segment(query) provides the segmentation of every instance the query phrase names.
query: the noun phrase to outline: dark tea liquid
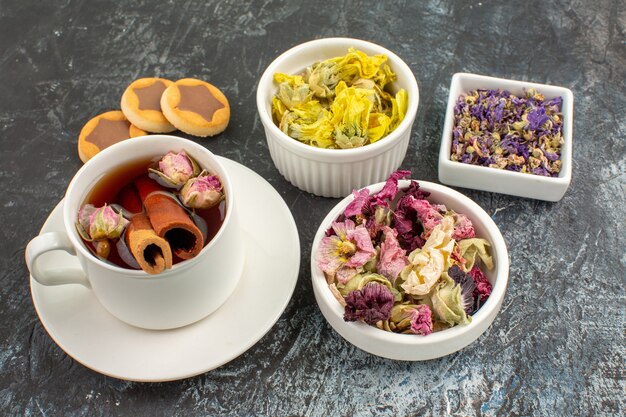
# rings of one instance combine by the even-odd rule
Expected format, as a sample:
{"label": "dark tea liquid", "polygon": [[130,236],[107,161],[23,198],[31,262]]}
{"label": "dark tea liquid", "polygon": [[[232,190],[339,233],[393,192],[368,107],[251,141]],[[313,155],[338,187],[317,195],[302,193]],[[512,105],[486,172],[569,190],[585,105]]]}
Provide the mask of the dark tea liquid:
{"label": "dark tea liquid", "polygon": [[[83,204],[91,204],[98,208],[106,204],[119,204],[123,206],[120,196],[124,193],[129,191],[137,193],[134,182],[138,177],[147,175],[149,167],[154,168],[156,164],[163,156],[159,156],[152,159],[138,160],[112,170],[96,182]],[[204,219],[207,225],[207,234],[204,244],[206,246],[218,232],[224,220],[226,208],[226,203],[223,199],[219,204],[208,209],[196,209],[195,213]],[[118,254],[115,243],[118,241],[112,241],[110,254],[107,260],[116,265],[123,268],[130,268],[121,258]],[[174,265],[183,260],[174,255],[173,260]],[[131,213],[138,211],[130,207],[124,207],[125,210]],[[91,242],[85,242],[86,245],[95,250]],[[177,191],[173,189],[167,189],[168,192]],[[139,206],[139,212],[143,209]]]}

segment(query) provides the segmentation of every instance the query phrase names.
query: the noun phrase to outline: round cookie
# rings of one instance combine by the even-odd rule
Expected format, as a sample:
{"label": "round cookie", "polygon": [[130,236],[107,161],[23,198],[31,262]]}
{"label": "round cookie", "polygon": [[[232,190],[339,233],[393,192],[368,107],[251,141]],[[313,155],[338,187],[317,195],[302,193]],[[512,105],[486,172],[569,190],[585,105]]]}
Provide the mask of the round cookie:
{"label": "round cookie", "polygon": [[121,111],[109,111],[96,116],[87,122],[79,134],[78,147],[79,156],[82,161],[86,162],[99,152],[109,146],[121,141],[134,137],[146,135],[147,133],[133,125],[129,122]]}
{"label": "round cookie", "polygon": [[161,108],[167,119],[178,129],[189,134],[202,137],[212,136],[222,132],[227,127],[230,117],[230,107],[227,99],[221,91],[211,84],[197,79],[186,78],[176,81],[163,92],[161,99]]}
{"label": "round cookie", "polygon": [[162,94],[166,88],[173,84],[170,80],[159,78],[141,78],[131,83],[124,92],[121,99],[121,109],[125,116],[131,123],[139,128],[148,132],[159,133],[164,133],[171,132],[176,129],[166,118],[162,112],[160,103]]}

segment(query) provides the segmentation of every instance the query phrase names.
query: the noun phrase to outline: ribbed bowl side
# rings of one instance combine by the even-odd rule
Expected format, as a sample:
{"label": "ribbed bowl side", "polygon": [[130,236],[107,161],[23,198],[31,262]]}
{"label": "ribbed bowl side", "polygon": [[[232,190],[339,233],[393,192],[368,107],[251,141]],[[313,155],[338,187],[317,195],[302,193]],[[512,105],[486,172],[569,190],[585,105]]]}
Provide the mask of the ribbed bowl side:
{"label": "ribbed bowl side", "polygon": [[281,174],[296,187],[319,196],[330,197],[344,197],[352,192],[352,190],[361,188],[373,183],[385,181],[390,174],[400,166],[406,154],[410,138],[410,131],[397,140],[397,144],[374,155],[368,155],[366,159],[350,162],[325,162],[313,160],[296,154],[287,149],[275,140],[273,140],[270,132],[266,130],[266,137],[272,160]]}

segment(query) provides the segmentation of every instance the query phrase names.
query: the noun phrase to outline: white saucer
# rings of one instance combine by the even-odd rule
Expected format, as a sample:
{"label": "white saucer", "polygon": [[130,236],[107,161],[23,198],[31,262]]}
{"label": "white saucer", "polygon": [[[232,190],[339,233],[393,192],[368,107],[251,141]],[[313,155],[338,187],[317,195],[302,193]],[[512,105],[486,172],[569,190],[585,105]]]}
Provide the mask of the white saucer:
{"label": "white saucer", "polygon": [[[300,244],[297,230],[292,214],[276,190],[258,174],[231,160],[219,158],[231,175],[238,205],[238,212],[246,243],[246,262],[242,278],[232,296],[218,310],[199,322],[182,328],[164,331],[145,330],[130,326],[111,316],[101,305],[90,290],[74,284],[49,287],[40,285],[31,278],[31,291],[35,307],[42,323],[54,341],[70,356],[85,366],[108,376],[135,381],[169,381],[194,376],[216,368],[232,360],[251,347],[264,336],[278,319],[288,304],[297,281],[300,261]],[[62,220],[63,199],[52,212],[42,228],[41,233],[63,229]],[[70,264],[78,261],[64,252],[56,251],[42,256],[41,262]]]}

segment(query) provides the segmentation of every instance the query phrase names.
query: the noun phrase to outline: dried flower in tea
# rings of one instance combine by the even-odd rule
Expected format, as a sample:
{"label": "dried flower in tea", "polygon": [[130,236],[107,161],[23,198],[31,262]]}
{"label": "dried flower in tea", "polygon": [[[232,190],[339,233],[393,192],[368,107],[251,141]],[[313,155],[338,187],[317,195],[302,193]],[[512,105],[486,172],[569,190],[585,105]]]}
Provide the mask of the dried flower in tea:
{"label": "dried flower in tea", "polygon": [[88,249],[102,260],[122,268],[141,269],[149,274],[159,274],[178,262],[195,257],[220,229],[225,217],[224,189],[219,177],[201,169],[197,162],[183,150],[179,152],[171,151],[161,156],[159,160],[137,160],[107,174],[88,195],[77,214],[75,226]]}
{"label": "dried flower in tea", "polygon": [[221,181],[216,175],[212,175],[202,172],[199,176],[191,178],[185,183],[180,192],[180,199],[185,206],[196,209],[206,209],[214,206],[224,199],[224,196]]}

